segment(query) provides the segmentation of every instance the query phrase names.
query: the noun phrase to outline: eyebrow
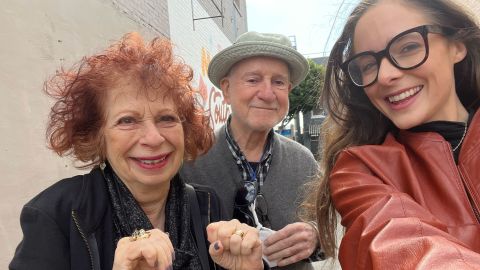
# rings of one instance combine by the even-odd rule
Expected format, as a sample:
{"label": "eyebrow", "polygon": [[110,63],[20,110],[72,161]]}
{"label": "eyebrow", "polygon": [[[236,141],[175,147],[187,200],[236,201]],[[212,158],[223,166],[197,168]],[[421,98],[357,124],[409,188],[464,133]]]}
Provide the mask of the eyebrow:
{"label": "eyebrow", "polygon": [[257,71],[249,71],[245,73],[241,76],[243,77],[248,76],[253,76],[251,75],[258,76],[262,76],[261,72]]}
{"label": "eyebrow", "polygon": [[[254,76],[265,76],[259,71],[250,71],[248,72],[247,72],[243,75],[240,77]],[[288,80],[289,76],[287,75],[286,77],[285,75],[276,73],[271,76],[272,78],[276,78],[280,77],[280,78]]]}
{"label": "eyebrow", "polygon": [[[110,115],[114,118],[116,118],[123,115],[128,115],[130,114],[135,116],[136,117],[142,117],[144,116],[146,111],[144,110],[141,112],[137,110],[131,108],[127,108],[118,111]],[[167,113],[179,114],[178,111],[175,110],[170,108],[164,108],[159,110],[155,113],[151,115],[155,115]]]}

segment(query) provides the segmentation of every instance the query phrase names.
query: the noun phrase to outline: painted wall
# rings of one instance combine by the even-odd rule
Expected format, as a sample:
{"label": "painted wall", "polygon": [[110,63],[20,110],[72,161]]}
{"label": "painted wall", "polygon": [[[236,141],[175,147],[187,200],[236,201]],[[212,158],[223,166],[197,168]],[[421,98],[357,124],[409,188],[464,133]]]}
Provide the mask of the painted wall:
{"label": "painted wall", "polygon": [[[206,76],[206,69],[212,55],[231,43],[217,23],[212,19],[197,21],[194,31],[192,21],[192,4],[190,0],[44,0],[40,1],[20,0],[3,0],[0,13],[0,113],[0,170],[2,177],[0,184],[0,255],[0,269],[6,269],[22,236],[19,224],[19,216],[22,206],[35,195],[59,179],[85,172],[75,169],[71,159],[58,157],[45,147],[45,127],[51,102],[42,91],[43,82],[61,65],[69,67],[83,56],[98,52],[120,38],[125,32],[138,31],[148,40],[156,36],[170,37],[177,46],[175,50],[189,64],[193,66],[195,74],[194,86],[201,90],[200,101],[213,111],[214,126],[224,122],[229,112],[219,91],[215,90]],[[232,26],[240,35],[246,28],[246,22],[237,20],[235,25],[226,23],[223,31],[232,35]],[[207,14],[203,6],[207,4],[194,1],[195,16]],[[233,3],[224,6],[228,14],[232,13]]]}
{"label": "painted wall", "polygon": [[40,1],[20,0],[3,0],[0,12],[0,92],[0,169],[2,176],[0,183],[0,244],[0,269],[6,269],[15,249],[21,238],[21,232],[19,224],[19,214],[22,206],[35,195],[57,180],[78,173],[69,159],[57,157],[45,147],[45,126],[51,102],[42,92],[43,81],[55,72],[56,68],[63,64],[68,66],[85,54],[90,54],[102,49],[114,40],[119,39],[125,32],[137,31],[148,37],[160,34],[144,27],[127,16],[112,1],[100,0],[44,0]]}
{"label": "painted wall", "polygon": [[[204,107],[210,110],[212,123],[215,129],[225,122],[227,117],[230,113],[230,109],[225,102],[221,93],[209,80],[207,74],[207,68],[211,59],[217,52],[231,44],[231,42],[219,28],[213,19],[195,21],[195,29],[192,21],[190,0],[169,0],[168,4],[170,17],[175,19],[170,20],[170,35],[171,39],[176,45],[175,49],[177,54],[182,56],[186,63],[192,66],[194,70],[194,86],[198,88],[200,93],[199,100]],[[208,13],[199,5],[194,5],[195,17],[207,17]]]}

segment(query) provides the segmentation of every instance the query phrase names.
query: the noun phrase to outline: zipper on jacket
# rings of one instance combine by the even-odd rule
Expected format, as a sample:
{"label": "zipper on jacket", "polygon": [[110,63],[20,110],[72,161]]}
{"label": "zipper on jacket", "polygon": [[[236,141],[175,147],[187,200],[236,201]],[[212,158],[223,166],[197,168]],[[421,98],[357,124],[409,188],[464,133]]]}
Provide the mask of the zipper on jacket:
{"label": "zipper on jacket", "polygon": [[480,223],[480,212],[476,206],[474,200],[468,187],[460,170],[458,170],[459,174],[463,184],[466,194],[471,206],[478,223]]}
{"label": "zipper on jacket", "polygon": [[451,157],[453,161],[459,177],[461,181],[463,186],[469,202],[474,215],[478,223],[480,223],[480,212],[476,206],[474,200],[468,187],[460,170],[458,166],[458,164],[456,164],[453,151],[451,151]]}
{"label": "zipper on jacket", "polygon": [[211,213],[210,209],[211,207],[211,203],[210,192],[207,192],[208,196],[208,224],[212,223],[211,222]]}
{"label": "zipper on jacket", "polygon": [[89,245],[86,237],[84,233],[80,227],[75,211],[76,210],[72,210],[71,214],[75,224],[86,246],[90,259],[91,270],[95,270],[94,269],[93,257],[91,249]]}
{"label": "zipper on jacket", "polygon": [[[208,223],[207,225],[211,223],[211,193],[209,192],[207,192],[208,196]],[[213,262],[214,270],[217,270],[217,266],[215,262]]]}

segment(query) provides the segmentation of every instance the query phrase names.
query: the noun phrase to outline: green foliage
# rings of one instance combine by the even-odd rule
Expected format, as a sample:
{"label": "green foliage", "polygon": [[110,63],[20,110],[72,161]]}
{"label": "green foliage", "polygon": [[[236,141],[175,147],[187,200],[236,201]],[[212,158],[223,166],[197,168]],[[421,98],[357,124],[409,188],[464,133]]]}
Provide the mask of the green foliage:
{"label": "green foliage", "polygon": [[296,87],[289,93],[290,105],[288,114],[282,122],[281,126],[283,127],[285,125],[291,120],[300,112],[305,113],[310,111],[317,107],[322,87],[323,87],[325,75],[325,70],[324,66],[316,64],[316,63],[309,59],[308,60],[310,69],[308,74],[304,81]]}

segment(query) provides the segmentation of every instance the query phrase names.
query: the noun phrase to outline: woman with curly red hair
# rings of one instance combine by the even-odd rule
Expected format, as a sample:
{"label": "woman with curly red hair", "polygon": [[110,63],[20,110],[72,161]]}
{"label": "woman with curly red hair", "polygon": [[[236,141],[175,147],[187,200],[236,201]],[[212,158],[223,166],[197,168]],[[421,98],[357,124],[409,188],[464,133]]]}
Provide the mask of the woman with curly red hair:
{"label": "woman with curly red hair", "polygon": [[47,128],[47,138],[51,149],[61,156],[71,156],[84,168],[93,168],[90,173],[62,180],[42,192],[24,206],[21,216],[21,223],[24,236],[15,253],[9,269],[210,269],[218,266],[229,269],[262,269],[261,246],[256,229],[234,220],[206,224],[222,219],[217,195],[207,187],[190,188],[177,174],[185,158],[191,160],[210,149],[213,138],[208,118],[195,102],[194,91],[191,86],[192,70],[173,55],[171,42],[157,38],[147,45],[138,34],[132,32],[100,54],[85,58],[72,70],[61,70],[45,84],[45,92],[55,100]]}

